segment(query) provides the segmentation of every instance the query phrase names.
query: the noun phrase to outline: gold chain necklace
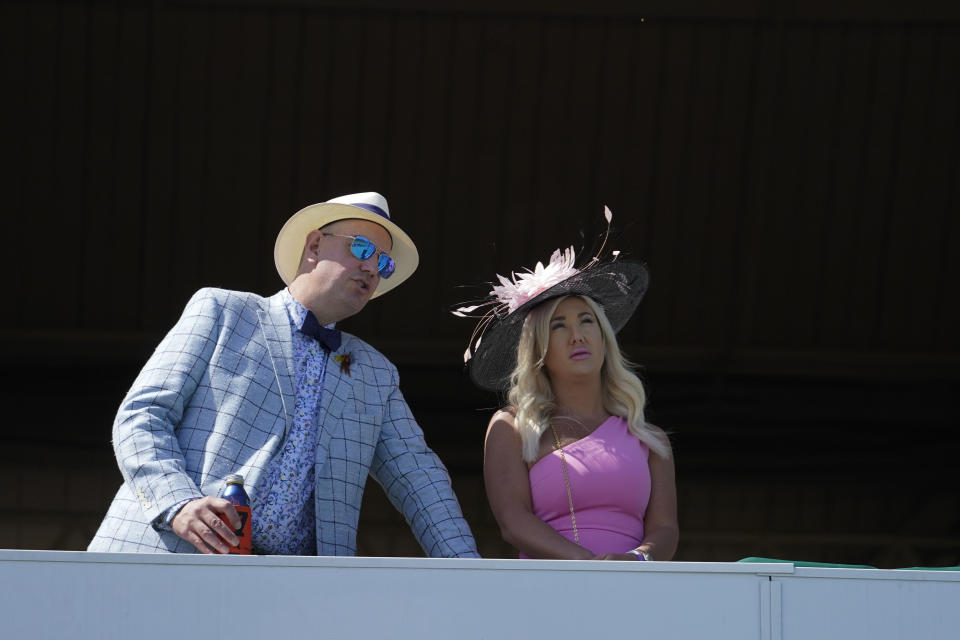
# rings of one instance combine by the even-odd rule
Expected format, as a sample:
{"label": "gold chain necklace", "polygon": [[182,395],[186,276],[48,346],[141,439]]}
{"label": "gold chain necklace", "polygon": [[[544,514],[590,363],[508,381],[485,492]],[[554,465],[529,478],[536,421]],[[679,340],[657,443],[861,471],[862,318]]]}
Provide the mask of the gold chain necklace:
{"label": "gold chain necklace", "polygon": [[579,536],[576,522],[573,502],[571,488],[568,475],[567,466],[565,460],[565,455],[556,430],[551,423],[550,427],[554,437],[556,448],[560,453],[568,500],[574,534],[574,539],[575,543],[579,544]]}

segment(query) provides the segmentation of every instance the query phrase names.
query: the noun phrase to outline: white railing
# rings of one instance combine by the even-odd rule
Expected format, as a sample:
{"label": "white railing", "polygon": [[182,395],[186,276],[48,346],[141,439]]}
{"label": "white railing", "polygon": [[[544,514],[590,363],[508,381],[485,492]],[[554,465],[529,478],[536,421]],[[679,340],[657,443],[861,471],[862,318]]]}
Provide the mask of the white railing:
{"label": "white railing", "polygon": [[584,640],[640,638],[688,638],[780,640],[838,638],[871,640],[960,638],[960,572],[804,568],[782,563],[666,563],[570,561],[169,555],[0,550],[0,637],[7,639],[104,638],[164,639],[185,636],[204,640],[254,638],[457,638]]}

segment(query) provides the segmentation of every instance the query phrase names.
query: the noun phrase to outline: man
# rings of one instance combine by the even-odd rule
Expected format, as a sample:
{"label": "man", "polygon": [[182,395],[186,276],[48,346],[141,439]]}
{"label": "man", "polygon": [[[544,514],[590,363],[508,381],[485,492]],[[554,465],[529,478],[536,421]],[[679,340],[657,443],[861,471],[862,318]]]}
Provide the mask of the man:
{"label": "man", "polygon": [[383,294],[413,274],[419,257],[412,240],[390,219],[387,201],[378,193],[360,193],[307,207],[290,218],[278,234],[274,254],[276,266],[287,288],[269,298],[242,292],[203,288],[193,296],[180,319],[149,360],[122,403],[113,427],[113,443],[124,480],[88,550],[227,553],[238,540],[233,530],[241,525],[235,508],[218,495],[228,474],[241,473],[251,500],[254,550],[261,553],[308,555],[355,555],[360,502],[368,474],[375,478],[407,520],[427,555],[439,557],[477,557],[475,542],[454,495],[446,469],[427,445],[398,387],[397,369],[381,354],[357,337],[331,329],[334,323],[359,312],[371,297]]}

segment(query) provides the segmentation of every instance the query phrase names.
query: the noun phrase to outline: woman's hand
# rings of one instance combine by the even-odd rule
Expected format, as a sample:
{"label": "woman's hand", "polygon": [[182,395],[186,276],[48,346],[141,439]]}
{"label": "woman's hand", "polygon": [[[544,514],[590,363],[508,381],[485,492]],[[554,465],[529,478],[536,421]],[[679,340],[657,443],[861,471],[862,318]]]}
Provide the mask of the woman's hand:
{"label": "woman's hand", "polygon": [[644,559],[632,553],[603,553],[597,555],[592,559],[597,560],[607,560],[630,561],[641,561]]}

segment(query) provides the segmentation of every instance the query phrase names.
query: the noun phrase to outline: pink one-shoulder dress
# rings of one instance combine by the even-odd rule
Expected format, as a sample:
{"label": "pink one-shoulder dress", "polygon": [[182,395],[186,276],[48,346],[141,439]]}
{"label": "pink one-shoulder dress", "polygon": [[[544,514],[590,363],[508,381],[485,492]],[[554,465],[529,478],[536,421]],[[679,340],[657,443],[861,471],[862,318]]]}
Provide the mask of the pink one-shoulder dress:
{"label": "pink one-shoulder dress", "polygon": [[[580,545],[596,553],[623,553],[638,546],[643,541],[645,513],[650,499],[651,481],[648,462],[650,449],[628,431],[624,418],[613,416],[596,428],[590,435],[563,447],[579,537]],[[575,540],[560,452],[554,451],[536,462],[529,472],[529,477],[533,512],[569,540]]]}

